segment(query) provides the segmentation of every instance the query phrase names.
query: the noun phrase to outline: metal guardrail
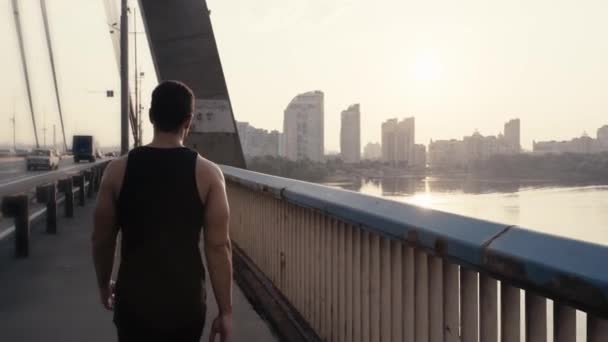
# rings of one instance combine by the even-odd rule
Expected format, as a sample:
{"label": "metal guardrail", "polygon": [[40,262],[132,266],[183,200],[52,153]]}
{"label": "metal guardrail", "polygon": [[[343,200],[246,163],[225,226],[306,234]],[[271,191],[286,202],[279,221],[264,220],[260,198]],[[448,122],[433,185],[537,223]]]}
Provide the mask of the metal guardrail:
{"label": "metal guardrail", "polygon": [[[574,341],[576,337],[576,308],[587,313],[587,341],[608,341],[608,275],[603,264],[608,258],[608,247],[551,235],[513,226],[427,209],[344,190],[223,166],[231,205],[233,239],[309,322],[321,338],[329,340],[360,340],[356,333],[372,336],[371,341],[403,337],[408,341],[496,341],[499,325],[503,341],[519,341],[519,332],[525,325],[528,341],[546,341],[549,322],[547,318],[547,298],[553,300],[553,329],[555,341]],[[370,296],[366,309],[372,313],[361,312],[361,296]],[[520,316],[520,303],[525,298],[525,319]],[[393,333],[381,335],[387,329]]]}
{"label": "metal guardrail", "polygon": [[77,174],[67,176],[56,181],[46,181],[34,185],[34,198],[37,203],[45,204],[41,209],[30,211],[31,193],[30,189],[11,195],[2,197],[2,216],[14,219],[14,224],[0,232],[0,242],[14,235],[16,257],[28,257],[29,251],[30,227],[44,217],[46,218],[46,233],[57,234],[57,208],[63,204],[65,217],[71,218],[74,214],[74,203],[77,202],[79,206],[84,206],[87,197],[92,198],[99,188],[103,172],[109,161],[95,164],[89,168],[82,170]]}

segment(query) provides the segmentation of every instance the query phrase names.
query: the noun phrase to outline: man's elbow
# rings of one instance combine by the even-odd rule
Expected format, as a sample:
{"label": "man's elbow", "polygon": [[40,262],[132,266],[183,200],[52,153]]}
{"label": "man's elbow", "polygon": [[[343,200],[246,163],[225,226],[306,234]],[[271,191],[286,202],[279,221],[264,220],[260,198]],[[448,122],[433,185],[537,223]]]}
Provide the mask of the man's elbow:
{"label": "man's elbow", "polygon": [[211,252],[217,254],[231,253],[231,243],[230,239],[223,239],[221,240],[215,240],[217,241],[207,240],[205,242],[205,248],[207,252]]}
{"label": "man's elbow", "polygon": [[91,236],[91,243],[94,250],[98,250],[113,249],[116,243],[116,238],[115,234],[107,233],[101,233],[98,229],[94,229],[94,230]]}

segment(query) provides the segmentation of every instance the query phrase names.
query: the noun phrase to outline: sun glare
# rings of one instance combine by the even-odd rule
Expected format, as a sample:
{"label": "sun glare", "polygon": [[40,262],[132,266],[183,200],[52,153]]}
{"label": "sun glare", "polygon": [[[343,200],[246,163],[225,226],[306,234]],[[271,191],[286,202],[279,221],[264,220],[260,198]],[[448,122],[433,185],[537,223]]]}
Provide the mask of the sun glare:
{"label": "sun glare", "polygon": [[439,57],[437,54],[429,52],[425,52],[417,55],[414,60],[410,66],[410,73],[416,81],[433,81],[437,80],[441,78],[442,70],[442,65]]}

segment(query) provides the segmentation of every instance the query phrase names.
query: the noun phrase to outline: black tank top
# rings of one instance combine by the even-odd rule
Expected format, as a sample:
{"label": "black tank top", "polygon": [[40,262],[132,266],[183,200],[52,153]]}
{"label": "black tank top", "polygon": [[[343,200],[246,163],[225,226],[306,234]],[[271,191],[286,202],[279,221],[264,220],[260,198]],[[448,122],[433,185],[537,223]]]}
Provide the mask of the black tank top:
{"label": "black tank top", "polygon": [[116,300],[115,317],[168,326],[187,324],[202,318],[204,313],[204,280],[205,272],[199,249],[200,232],[203,224],[204,206],[197,189],[195,172],[198,153],[187,148],[163,148],[139,147],[129,153],[123,184],[118,200],[118,221],[122,234],[120,267],[116,287]]}

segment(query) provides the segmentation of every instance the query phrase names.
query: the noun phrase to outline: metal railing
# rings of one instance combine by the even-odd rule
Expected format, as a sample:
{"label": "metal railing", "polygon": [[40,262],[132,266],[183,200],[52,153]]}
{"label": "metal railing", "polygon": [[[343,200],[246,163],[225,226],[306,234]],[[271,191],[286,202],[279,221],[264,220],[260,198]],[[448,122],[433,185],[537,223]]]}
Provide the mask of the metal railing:
{"label": "metal railing", "polygon": [[566,342],[586,340],[590,342],[608,341],[608,273],[604,264],[608,258],[608,247],[549,235],[520,228],[417,207],[361,194],[224,166],[231,211],[231,235],[235,243],[257,266],[324,341],[407,341],[411,342],[544,341]]}
{"label": "metal railing", "polygon": [[[2,217],[13,219],[13,225],[6,226],[6,222],[2,222],[5,227],[0,232],[0,242],[13,237],[15,256],[20,258],[29,257],[30,235],[31,226],[43,218],[46,218],[46,232],[50,234],[57,234],[57,218],[58,206],[64,205],[64,217],[73,218],[75,202],[80,206],[84,206],[87,196],[90,200],[98,190],[103,172],[109,161],[104,161],[83,169],[80,172],[62,177],[53,177],[52,181],[46,180],[27,188],[23,189],[18,193],[2,197]],[[35,207],[30,206],[33,202]]]}

